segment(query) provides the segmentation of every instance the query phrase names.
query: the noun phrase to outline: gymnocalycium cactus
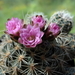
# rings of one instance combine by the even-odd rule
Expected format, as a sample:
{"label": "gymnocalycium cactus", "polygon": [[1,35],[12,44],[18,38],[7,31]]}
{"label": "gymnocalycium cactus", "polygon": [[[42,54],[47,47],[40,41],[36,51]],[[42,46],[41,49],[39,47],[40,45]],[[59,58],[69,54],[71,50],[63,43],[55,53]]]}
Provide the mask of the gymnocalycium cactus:
{"label": "gymnocalycium cactus", "polygon": [[[69,33],[72,27],[72,16],[69,15],[71,14],[64,12],[66,11],[61,11],[57,12],[48,20],[44,14],[40,13],[35,13],[27,18],[27,20],[23,19],[14,18],[8,19],[8,21],[6,23],[6,29],[5,33],[0,39],[0,75],[66,75],[67,73],[66,68],[70,66],[67,61],[74,59],[75,55],[75,35]],[[48,23],[48,27],[47,25]],[[66,34],[67,33],[69,34]]]}

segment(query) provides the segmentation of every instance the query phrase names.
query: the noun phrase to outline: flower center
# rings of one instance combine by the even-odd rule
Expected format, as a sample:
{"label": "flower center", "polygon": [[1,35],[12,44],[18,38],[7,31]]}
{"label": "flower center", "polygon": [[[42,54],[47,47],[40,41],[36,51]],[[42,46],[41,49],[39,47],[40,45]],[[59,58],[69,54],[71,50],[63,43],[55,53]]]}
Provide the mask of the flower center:
{"label": "flower center", "polygon": [[58,29],[56,28],[58,27],[54,27],[54,30]]}
{"label": "flower center", "polygon": [[13,30],[17,27],[15,26],[16,25],[12,26],[12,30]]}
{"label": "flower center", "polygon": [[36,37],[33,36],[31,36],[27,38],[29,39],[27,40],[32,40]]}
{"label": "flower center", "polygon": [[41,19],[37,19],[37,22],[41,22]]}

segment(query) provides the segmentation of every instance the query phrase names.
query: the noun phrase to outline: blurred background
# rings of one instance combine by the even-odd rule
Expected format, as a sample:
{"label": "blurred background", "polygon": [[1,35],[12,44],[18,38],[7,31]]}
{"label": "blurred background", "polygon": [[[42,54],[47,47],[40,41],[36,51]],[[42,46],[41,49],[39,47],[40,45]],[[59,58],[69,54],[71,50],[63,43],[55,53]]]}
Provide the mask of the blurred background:
{"label": "blurred background", "polygon": [[[26,14],[29,13],[27,14],[34,12],[42,12],[46,15],[48,16],[46,17],[50,18],[51,15],[57,11],[64,10],[65,10],[69,11],[74,17],[75,13],[75,9],[74,11],[75,7],[75,0],[0,0],[0,31],[3,30],[5,30],[5,24],[8,18],[17,17],[23,19]],[[75,26],[74,26],[71,32],[74,33],[75,33],[75,28],[74,30],[75,27]],[[3,34],[1,31],[0,35]],[[74,19],[75,21],[75,18]]]}

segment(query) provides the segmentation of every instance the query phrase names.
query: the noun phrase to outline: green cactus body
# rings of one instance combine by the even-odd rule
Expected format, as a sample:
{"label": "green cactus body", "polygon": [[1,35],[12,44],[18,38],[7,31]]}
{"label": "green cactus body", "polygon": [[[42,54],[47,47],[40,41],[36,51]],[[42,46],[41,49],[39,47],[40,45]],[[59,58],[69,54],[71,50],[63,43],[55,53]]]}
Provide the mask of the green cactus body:
{"label": "green cactus body", "polygon": [[4,39],[0,39],[3,40],[4,40],[8,38],[9,38],[8,41],[6,41],[7,43],[3,45],[3,42],[1,42],[1,47],[4,47],[1,49],[0,56],[1,54],[0,66],[1,70],[0,68],[1,72],[0,73],[2,73],[2,75],[20,75],[18,74],[25,75],[48,75],[46,74],[51,75],[49,74],[56,75],[63,75],[65,72],[65,64],[67,63],[66,60],[69,60],[71,58],[71,59],[75,57],[71,57],[70,58],[70,54],[68,58],[68,54],[67,56],[68,52],[66,53],[64,48],[63,48],[59,46],[57,46],[55,41],[53,42],[49,42],[47,41],[43,42],[40,46],[39,44],[36,48],[28,49],[30,48],[25,48],[24,46],[17,43],[12,40],[13,41],[8,42],[10,38],[11,41],[11,38],[7,35],[5,35]]}
{"label": "green cactus body", "polygon": [[69,12],[65,11],[59,11],[55,13],[51,16],[50,21],[52,23],[57,23],[61,28],[61,32],[64,33],[69,33],[71,30],[73,26],[73,22],[72,18],[73,18],[70,14]]}

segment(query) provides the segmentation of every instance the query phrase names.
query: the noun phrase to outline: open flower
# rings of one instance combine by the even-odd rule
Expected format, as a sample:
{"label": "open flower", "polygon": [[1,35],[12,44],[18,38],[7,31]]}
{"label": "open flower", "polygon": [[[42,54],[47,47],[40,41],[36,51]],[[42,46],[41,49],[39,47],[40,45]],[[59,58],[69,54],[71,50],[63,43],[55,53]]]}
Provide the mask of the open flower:
{"label": "open flower", "polygon": [[45,24],[46,24],[46,20],[44,19],[42,15],[35,15],[37,16],[33,16],[31,19],[31,23],[32,21],[33,25],[38,25],[41,29],[44,28]]}
{"label": "open flower", "polygon": [[23,26],[23,21],[20,19],[16,18],[12,18],[7,21],[6,26],[7,31],[6,32],[7,34],[11,34],[15,36],[18,36],[18,33]]}
{"label": "open flower", "polygon": [[55,23],[51,23],[48,27],[47,33],[52,33],[52,35],[57,36],[58,35],[60,31],[60,27]]}
{"label": "open flower", "polygon": [[20,33],[20,37],[18,41],[22,44],[29,48],[33,48],[37,46],[35,45],[42,43],[42,38],[44,34],[41,30],[40,32],[40,28],[35,26],[27,25],[27,27],[22,29],[21,29]]}

